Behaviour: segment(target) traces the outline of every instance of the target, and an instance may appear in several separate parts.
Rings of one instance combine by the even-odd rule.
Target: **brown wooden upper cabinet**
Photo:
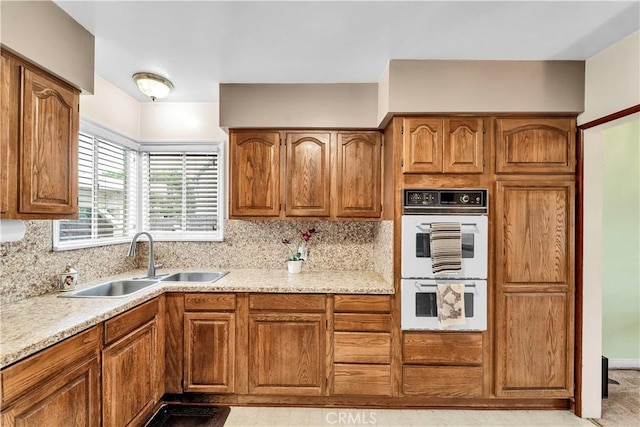
[[[280,136],[279,132],[241,131],[231,132],[230,145],[231,197],[231,217],[277,217],[280,213]]]
[[[382,208],[381,195],[381,134],[377,132],[339,133],[337,137],[336,192],[336,217],[380,217]]]
[[[231,130],[231,137],[231,191],[230,218],[270,217],[287,218],[379,218],[381,213],[381,133],[374,131],[341,132],[326,130],[309,131],[305,130],[262,131],[258,130]]]
[[[484,169],[484,118],[472,117],[449,118],[427,117],[415,117],[403,119],[403,173],[482,173]]]
[[[496,118],[496,173],[545,173],[574,174],[576,161],[576,146],[575,142],[576,124],[575,117],[567,118]]]
[[[79,91],[28,63],[2,50],[1,108],[2,112],[1,154],[1,184],[0,195],[3,218],[41,219],[52,219],[77,218],[78,167]]]
[[[313,216],[326,217],[330,215],[330,200],[331,178],[330,172],[331,158],[331,132],[285,132],[286,155],[284,179],[285,195],[285,216]]]

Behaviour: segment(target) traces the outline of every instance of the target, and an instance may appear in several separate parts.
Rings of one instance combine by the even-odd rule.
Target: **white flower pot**
[[[301,272],[302,264],[303,260],[300,260],[296,261],[287,261],[288,272],[291,274],[296,274]]]

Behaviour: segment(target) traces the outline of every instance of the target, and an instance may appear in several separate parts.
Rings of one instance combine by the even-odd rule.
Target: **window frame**
[[[138,183],[139,187],[139,218],[138,223],[144,227],[144,218],[145,212],[143,208],[143,201],[145,197],[143,186],[143,167],[142,156],[144,152],[153,153],[191,153],[195,154],[200,153],[213,153],[217,154],[218,167],[218,206],[217,219],[218,229],[214,232],[195,232],[191,231],[171,232],[148,231],[152,234],[154,241],[174,241],[178,242],[183,241],[224,241],[224,224],[226,200],[226,168],[224,142],[191,142],[186,144],[164,143],[147,143],[141,144],[140,154],[141,160],[139,164],[139,179]]]
[[[135,206],[136,211],[135,216],[136,219],[135,230],[125,236],[96,238],[65,241],[60,241],[60,228],[61,220],[54,220],[52,226],[52,250],[56,252],[70,250],[126,243],[130,242],[138,227],[139,209],[141,205],[137,202]],[[79,133],[87,134],[96,139],[100,139],[112,144],[118,145],[133,151],[137,162],[136,180],[138,179],[140,163],[139,154],[139,144],[131,139],[87,120],[81,119]],[[139,191],[139,182],[136,181],[136,191]],[[130,199],[130,194],[126,196]]]
[[[96,138],[103,139],[111,143],[121,145],[134,151],[137,158],[136,185],[137,196],[136,211],[136,222],[133,234],[121,237],[112,237],[71,241],[64,242],[60,241],[60,220],[52,220],[52,250],[55,252],[120,244],[130,243],[134,234],[144,230],[143,181],[143,163],[142,158],[143,152],[157,152],[204,153],[208,152],[217,153],[218,169],[218,206],[217,219],[218,229],[214,232],[178,232],[174,233],[150,232],[155,241],[219,241],[224,241],[224,223],[226,210],[226,181],[227,177],[225,141],[212,141],[177,143],[140,143],[85,119],[80,119],[80,132],[88,134]]]

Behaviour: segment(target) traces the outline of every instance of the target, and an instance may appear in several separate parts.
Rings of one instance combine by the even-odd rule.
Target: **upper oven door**
[[[433,278],[430,242],[430,224],[440,222],[457,222],[461,223],[462,257],[462,271],[454,277],[473,279],[486,279],[488,267],[488,220],[486,216],[477,215],[403,215],[402,220],[402,235],[401,272],[402,278]]]

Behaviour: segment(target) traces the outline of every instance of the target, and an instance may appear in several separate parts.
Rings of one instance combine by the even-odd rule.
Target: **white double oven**
[[[443,222],[460,223],[462,248],[461,271],[453,277],[438,277],[437,283],[461,283],[465,285],[464,299],[466,324],[454,329],[486,331],[487,323],[487,284],[488,260],[488,191],[484,189],[405,189],[404,196],[402,223],[401,270],[401,325],[403,330],[438,330],[436,295],[437,288],[435,276],[432,272],[432,263],[430,245],[430,232],[431,224]]]

